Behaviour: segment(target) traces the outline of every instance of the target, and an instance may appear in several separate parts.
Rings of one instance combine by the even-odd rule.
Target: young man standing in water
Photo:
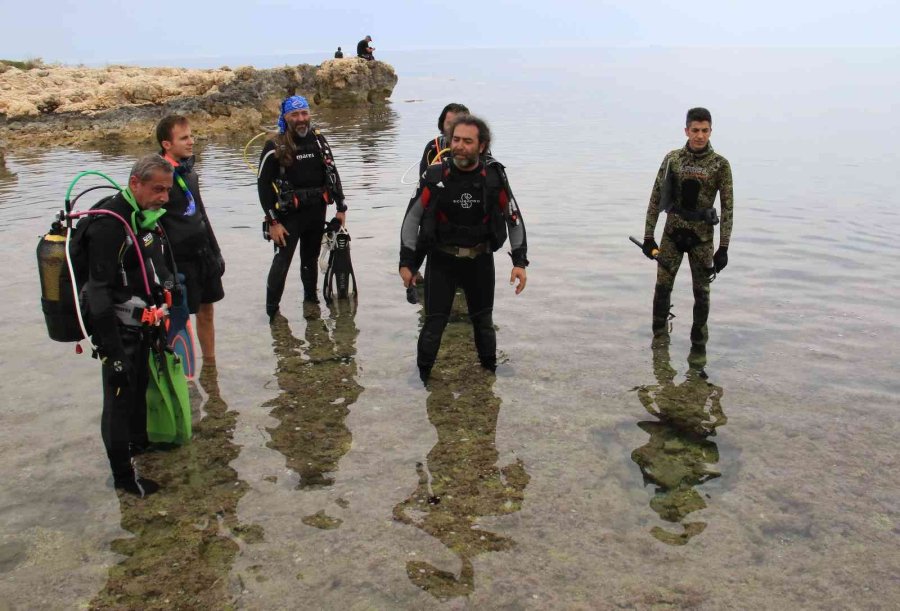
[[[325,227],[326,207],[334,201],[337,210],[336,217],[344,224],[346,209],[341,182],[330,147],[322,134],[311,125],[308,101],[303,96],[290,96],[282,102],[278,134],[266,141],[262,151],[258,175],[258,194],[266,219],[268,234],[277,248],[267,279],[266,312],[271,321],[278,312],[289,268],[298,245],[300,249],[301,278],[305,303],[317,303],[318,258]]]
[[[181,115],[168,115],[157,124],[156,135],[161,149],[160,154],[174,167],[174,182],[169,194],[169,200],[165,207],[167,214],[162,217],[161,222],[171,246],[178,272],[184,274],[189,313],[196,315],[196,330],[205,364],[215,363],[214,303],[224,299],[224,290],[221,278],[225,271],[225,263],[206,211],[200,192],[198,175],[193,170],[195,159],[193,153],[194,140],[188,120]]]
[[[524,224],[500,163],[484,156],[491,143],[491,133],[486,123],[480,118],[466,114],[456,118],[450,129],[451,158],[430,166],[412,204],[408,208],[402,225],[399,273],[406,288],[417,283],[414,272],[418,251],[427,253],[425,304],[426,318],[419,336],[417,362],[421,380],[427,383],[436,359],[444,329],[448,323],[456,288],[462,286],[473,327],[476,347],[481,365],[493,373],[496,367],[496,337],[492,316],[495,282],[493,252],[501,247],[509,236],[513,266],[509,280],[518,295],[526,286],[527,247]]]
[[[733,188],[730,164],[724,157],[716,153],[709,142],[712,130],[710,112],[704,108],[692,108],[687,112],[685,134],[688,139],[684,147],[670,152],[664,158],[655,180],[646,214],[644,238],[642,250],[647,257],[658,260],[657,278],[652,311],[652,329],[655,337],[667,336],[671,293],[683,254],[687,253],[692,275],[694,296],[693,323],[690,335],[693,355],[704,356],[708,335],[707,323],[710,306],[710,283],[714,275],[726,267],[733,220]],[[713,253],[714,225],[719,223],[714,206],[717,192],[720,198],[721,218],[719,248]],[[653,235],[661,210],[668,213],[661,243],[658,247]]]

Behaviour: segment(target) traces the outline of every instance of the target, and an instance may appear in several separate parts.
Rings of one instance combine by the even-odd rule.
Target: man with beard
[[[279,133],[265,143],[262,151],[258,175],[258,194],[264,212],[268,234],[277,249],[267,279],[266,312],[270,320],[278,313],[286,279],[295,249],[300,246],[301,277],[305,302],[318,303],[317,293],[318,259],[325,223],[327,205],[333,202],[337,209],[336,217],[344,224],[346,207],[340,179],[331,150],[324,136],[310,124],[309,104],[304,97],[295,95],[284,100],[281,106],[281,115],[278,122]]]
[[[527,248],[524,224],[506,179],[502,164],[483,155],[491,145],[491,133],[483,119],[470,115],[461,115],[455,120],[449,131],[452,158],[430,166],[412,204],[408,209],[402,225],[399,273],[406,287],[417,284],[414,272],[418,253],[427,253],[425,303],[426,319],[419,336],[417,362],[421,379],[426,383],[431,373],[450,314],[456,288],[463,288],[473,326],[475,343],[481,365],[490,372],[496,369],[496,337],[492,316],[495,282],[493,252],[501,247],[509,235],[513,265],[510,281],[518,295],[526,285]]]
[[[170,243],[178,272],[184,274],[189,313],[196,314],[196,328],[204,362],[215,363],[214,303],[224,299],[224,290],[221,278],[225,270],[225,263],[206,211],[200,192],[198,175],[193,171],[194,161],[193,151],[194,141],[188,119],[179,115],[170,115],[163,118],[157,126],[156,135],[161,148],[161,154],[174,168],[174,183],[169,194],[169,200],[165,207],[167,214],[162,217],[161,222]]]

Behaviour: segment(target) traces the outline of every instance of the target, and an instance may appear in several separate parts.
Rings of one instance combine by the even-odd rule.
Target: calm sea
[[[227,261],[226,300],[216,305],[218,367],[193,386],[198,419],[196,441],[182,450],[142,458],[144,468],[165,490],[146,502],[116,499],[98,430],[101,392],[97,362],[47,338],[40,309],[34,249],[76,172],[95,168],[123,181],[140,147],[11,149],[0,172],[0,290],[5,297],[0,424],[0,598],[13,608],[115,607],[370,608],[424,607],[593,608],[676,606],[761,608],[895,608],[900,600],[896,452],[900,398],[897,260],[900,54],[899,50],[667,49],[588,50],[456,51],[384,54],[401,78],[388,107],[313,114],[332,143],[345,187],[359,304],[302,312],[298,271],[292,272],[282,308],[287,320],[270,327],[264,312],[265,278],[272,250],[261,238],[254,176],[241,159],[244,142],[204,134],[197,153],[204,198]],[[415,376],[415,345],[421,311],[408,303],[396,272],[400,222],[413,188],[400,180],[436,131],[437,113],[449,101],[462,102],[489,121],[495,133],[494,155],[505,163],[529,233],[528,287],[517,297],[508,285],[509,258],[498,253],[495,317],[502,360],[495,379],[480,373],[465,321],[451,323],[430,391]],[[732,162],[736,215],[728,266],[713,283],[706,379],[687,369],[692,296],[686,267],[676,282],[671,347],[651,351],[650,311],[655,269],[626,238],[641,235],[652,180],[665,152],[683,145],[683,113],[698,104],[713,111],[713,146]],[[273,65],[322,59],[296,56],[192,63]]]

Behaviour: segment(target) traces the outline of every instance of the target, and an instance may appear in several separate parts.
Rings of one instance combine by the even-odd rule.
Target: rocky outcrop
[[[0,72],[0,136],[5,136],[12,142],[26,139],[32,144],[69,143],[111,139],[151,140],[153,126],[164,114],[177,113],[187,115],[196,127],[206,132],[223,131],[241,132],[255,130],[264,122],[274,123],[281,99],[295,93],[307,96],[313,105],[334,106],[382,104],[390,95],[398,79],[392,67],[384,62],[349,59],[327,61],[321,66],[302,65],[262,70],[249,67],[202,70],[113,66],[97,69],[43,66],[32,70],[3,66]]]
[[[325,61],[317,71],[317,89],[314,97],[316,104],[331,106],[350,106],[371,103],[383,103],[391,94],[398,81],[398,77],[390,65],[377,61],[369,61],[358,58],[345,58]]]

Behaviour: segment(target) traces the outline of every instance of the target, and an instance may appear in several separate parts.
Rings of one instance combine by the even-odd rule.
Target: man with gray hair
[[[143,157],[134,164],[126,189],[98,203],[94,208],[115,213],[121,220],[107,214],[91,216],[80,222],[76,231],[82,231],[82,223],[87,224],[79,241],[79,249],[86,257],[88,274],[84,292],[93,340],[102,364],[103,400],[101,432],[112,471],[115,488],[141,497],[151,494],[160,488],[154,481],[138,476],[131,458],[148,446],[146,427],[146,394],[149,377],[148,364],[151,339],[142,323],[145,307],[160,306],[162,292],[151,260],[161,261],[161,249],[164,235],[157,226],[173,184],[173,168],[164,158],[155,154]],[[131,239],[126,224],[130,226],[137,242]]]

